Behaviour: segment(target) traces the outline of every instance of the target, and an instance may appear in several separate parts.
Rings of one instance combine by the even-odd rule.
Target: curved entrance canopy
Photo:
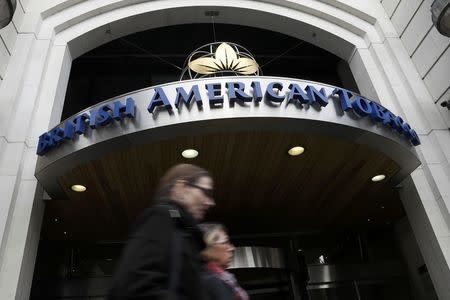
[[[235,225],[245,229],[245,219],[257,208],[258,216],[287,216],[270,227],[276,230],[301,230],[312,224],[315,229],[362,220],[366,221],[371,209],[381,206],[379,202],[397,198],[394,187],[419,165],[413,146],[420,142],[410,126],[381,105],[345,90],[324,84],[288,78],[251,76],[253,77],[226,77],[190,80],[166,84],[137,91],[102,102],[75,115],[41,136],[38,149],[39,157],[36,176],[53,200],[68,199],[80,207],[68,211],[81,211],[98,219],[98,209],[102,210],[105,224],[118,219],[128,222],[144,207],[151,202],[150,196],[164,170],[175,163],[186,162],[197,163],[211,170],[216,178],[217,194],[217,218],[234,215]],[[181,151],[191,147],[199,151],[199,157],[192,161],[181,158]],[[297,158],[287,155],[289,148],[298,145],[305,147],[305,153]],[[88,191],[78,195],[70,189],[73,184],[84,184]],[[388,178],[382,183],[373,183],[370,178],[381,173]],[[66,201],[61,201],[61,207],[68,205]],[[253,225],[262,226],[257,220]],[[394,209],[391,214],[400,213]]]

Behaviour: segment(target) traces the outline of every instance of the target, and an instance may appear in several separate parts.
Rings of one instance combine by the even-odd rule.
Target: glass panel
[[[412,299],[409,290],[409,285],[407,281],[403,279],[397,279],[393,279],[385,282],[367,283],[358,283],[358,289],[360,294],[361,300],[376,300],[380,299],[387,300],[407,300]]]
[[[358,300],[355,288],[352,284],[343,284],[341,285],[331,285],[327,288],[309,289],[308,291],[310,300]]]
[[[356,234],[344,234],[342,235],[322,235],[302,237],[300,245],[305,256],[307,264],[325,264],[348,263],[358,263],[362,261],[360,247],[359,236]]]

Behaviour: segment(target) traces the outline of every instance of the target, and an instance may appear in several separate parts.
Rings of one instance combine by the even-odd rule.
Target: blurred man
[[[199,253],[204,247],[202,235],[196,224],[203,219],[208,209],[215,205],[213,197],[213,181],[211,176],[205,169],[189,164],[181,164],[170,168],[162,178],[157,189],[156,198],[157,203],[154,207],[147,209],[139,219],[118,264],[108,299],[113,300],[136,300],[140,299],[150,300],[155,299],[202,300],[204,291],[201,281],[201,263]]]

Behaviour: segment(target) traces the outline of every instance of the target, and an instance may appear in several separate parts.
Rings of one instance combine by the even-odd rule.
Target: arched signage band
[[[222,82],[211,80],[205,81],[200,79],[184,82],[178,86],[174,84],[159,86],[136,92],[148,100],[145,107],[137,106],[133,93],[127,95],[125,101],[106,101],[86,111],[72,117],[39,137],[37,155],[43,155],[59,145],[74,139],[76,135],[84,135],[89,130],[96,130],[114,122],[120,122],[125,118],[134,118],[137,110],[146,109],[153,118],[158,118],[158,113],[166,112],[171,115],[176,109],[178,114],[189,113],[189,111],[182,112],[180,107],[185,106],[191,109],[195,102],[199,112],[207,105],[209,109],[224,109],[224,101],[228,101],[227,109],[233,109],[235,104],[251,106],[267,105],[272,109],[282,110],[289,106],[299,107],[298,114],[302,114],[302,108],[313,107],[323,109],[332,101],[337,101],[343,113],[352,115],[360,119],[365,118],[370,118],[374,124],[380,124],[396,131],[416,147],[421,142],[415,130],[401,117],[394,114],[388,109],[377,103],[350,91],[342,88],[319,84],[315,82],[299,81],[288,79],[277,81],[267,81],[265,77],[246,77],[244,82],[231,77]],[[171,99],[170,95],[175,95]]]

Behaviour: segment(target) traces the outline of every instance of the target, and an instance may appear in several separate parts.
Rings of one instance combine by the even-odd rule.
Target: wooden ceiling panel
[[[199,136],[180,136],[174,139],[134,146],[122,151],[112,152],[100,158],[78,166],[59,178],[59,183],[67,195],[66,199],[55,199],[47,202],[46,215],[43,236],[50,239],[68,238],[77,239],[112,239],[123,238],[136,216],[152,202],[153,193],[159,179],[168,168],[176,163],[189,162],[202,166],[211,171],[215,180],[216,206],[208,217],[222,221],[238,233],[319,230],[333,229],[366,222],[369,217],[374,224],[393,221],[404,214],[395,189],[389,183],[389,179],[398,172],[399,166],[383,154],[357,144],[316,136],[306,136],[301,134],[260,131],[214,134]],[[196,148],[200,154],[195,160],[184,159],[180,153],[187,148]],[[301,156],[291,157],[286,152],[293,145],[302,145],[306,150]],[[84,184],[88,190],[83,193],[75,193],[69,188],[74,184]],[[377,183],[370,182],[371,177],[378,174],[386,174],[387,180]],[[61,234],[67,230],[67,237]],[[54,222],[54,218],[59,218],[59,222]]]

